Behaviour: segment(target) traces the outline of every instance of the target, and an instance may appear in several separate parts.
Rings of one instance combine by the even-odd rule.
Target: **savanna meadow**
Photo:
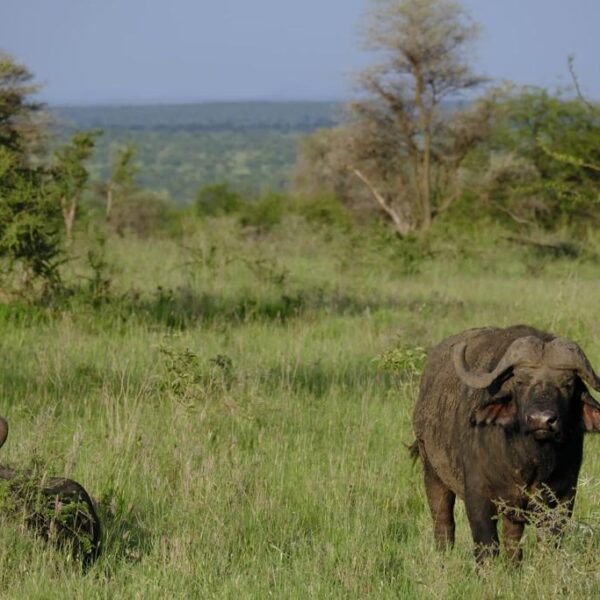
[[[383,2],[372,14],[371,42],[394,59],[362,74],[362,95],[354,102],[235,103],[148,107],[45,107],[34,100],[39,89],[29,68],[5,52],[0,55],[0,412],[10,429],[0,453],[0,589],[1,598],[593,598],[600,595],[600,436],[586,435],[574,513],[559,544],[528,527],[522,542],[524,558],[517,566],[504,555],[478,566],[463,502],[456,502],[456,545],[449,550],[436,549],[420,463],[411,459],[412,416],[427,351],[448,336],[472,327],[525,324],[577,341],[596,370],[600,370],[600,208],[600,108],[581,91],[576,63],[569,61],[570,90],[492,85],[473,72],[462,49],[476,37],[476,28],[459,4],[442,0]],[[63,509],[64,497],[54,494],[50,507],[38,494],[52,477],[73,479],[88,491],[101,526],[99,550]],[[459,91],[472,93],[467,102],[455,100]]]

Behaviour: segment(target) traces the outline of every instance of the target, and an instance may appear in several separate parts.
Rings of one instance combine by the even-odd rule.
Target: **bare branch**
[[[460,196],[460,190],[455,190],[444,199],[443,202],[436,207],[433,212],[434,216],[438,216],[443,213],[447,211],[452,205]]]
[[[568,68],[578,97],[581,102],[585,105],[593,112],[597,112],[599,109],[589,102],[585,97],[582,92],[579,80],[577,74],[575,70],[574,61],[574,56],[569,54],[568,59]]]
[[[523,225],[534,226],[535,224],[534,222],[518,215],[506,207],[499,203],[493,200],[489,200],[490,204],[499,210],[507,215],[519,224]]]
[[[398,233],[403,236],[407,235],[411,230],[410,226],[393,210],[382,195],[378,191],[364,174],[360,170],[353,167],[349,167],[349,170],[360,180],[365,184],[378,204],[393,222]]]

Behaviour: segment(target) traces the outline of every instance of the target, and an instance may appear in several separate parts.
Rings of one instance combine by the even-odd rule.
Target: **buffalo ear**
[[[582,406],[582,417],[583,427],[585,432],[600,432],[600,405],[589,393],[586,388],[581,394]]]
[[[475,409],[472,413],[470,418],[471,424],[481,426],[495,424],[504,427],[508,427],[514,425],[517,420],[517,409],[516,404],[512,399],[510,395],[505,396],[494,397]]]

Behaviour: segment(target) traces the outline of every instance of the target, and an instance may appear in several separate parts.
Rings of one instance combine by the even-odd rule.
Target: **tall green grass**
[[[500,560],[480,571],[473,564],[469,531],[462,506],[458,506],[457,548],[442,554],[435,550],[419,467],[412,464],[405,446],[412,441],[410,420],[418,383],[419,351],[466,327],[525,322],[575,339],[600,369],[599,268],[592,256],[581,260],[539,258],[488,233],[469,244],[434,239],[424,258],[386,238],[312,229],[300,220],[289,220],[266,235],[249,233],[223,218],[189,232],[181,241],[110,238],[104,250],[110,287],[98,296],[82,276],[92,276],[85,257],[92,241],[80,239],[65,277],[80,293],[43,308],[15,302],[1,306],[0,410],[12,427],[1,462],[24,468],[34,462],[50,472],[79,480],[96,499],[104,528],[103,555],[87,573],[8,514],[0,515],[0,596],[8,598],[468,598],[590,598],[600,593],[600,479],[599,440],[588,437],[574,521],[560,550],[527,535],[524,564],[517,570]]]

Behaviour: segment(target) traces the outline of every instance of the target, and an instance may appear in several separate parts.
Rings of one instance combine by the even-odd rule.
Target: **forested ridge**
[[[257,101],[241,102],[211,102],[180,104],[118,105],[90,106],[52,106],[52,112],[65,122],[74,124],[79,128],[92,128],[97,127],[110,129],[175,130],[183,129],[212,130],[241,130],[261,128],[312,130],[319,127],[335,125],[339,121],[342,104],[337,102],[313,101]]]
[[[343,106],[335,102],[219,102],[192,104],[51,107],[57,130],[66,135],[74,129],[103,129],[103,135],[98,138],[96,151],[88,164],[93,180],[105,179],[110,169],[110,157],[116,148],[128,142],[134,143],[138,150],[136,159],[140,166],[139,182],[146,187],[165,192],[178,203],[184,204],[192,201],[198,188],[223,181],[250,192],[257,192],[265,189],[282,190],[287,187],[296,159],[298,142],[301,137],[318,129],[332,127],[339,123]]]

